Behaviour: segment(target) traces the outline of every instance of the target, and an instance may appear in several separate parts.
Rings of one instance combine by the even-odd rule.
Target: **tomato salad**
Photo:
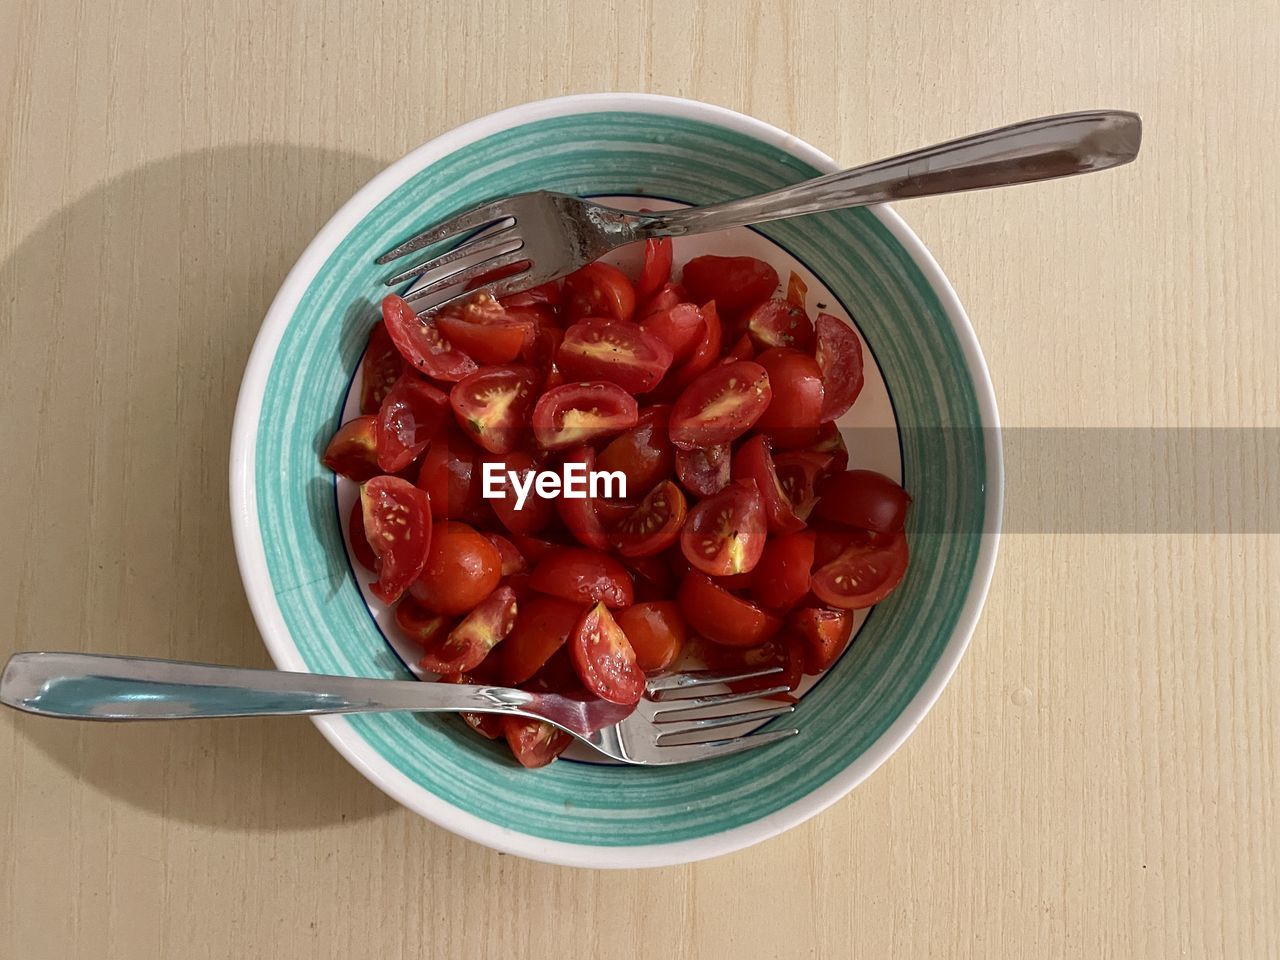
[[[856,611],[882,601],[903,579],[909,559],[903,526],[911,498],[894,480],[874,472],[848,468],[848,454],[835,422],[856,401],[863,382],[863,352],[855,331],[833,315],[806,313],[804,284],[793,274],[782,297],[776,270],[754,257],[699,256],[673,281],[671,240],[647,241],[642,272],[636,280],[599,261],[558,282],[499,299],[481,293],[424,321],[399,296],[386,296],[362,361],[360,415],[342,425],[322,455],[326,467],[360,484],[360,497],[346,523],[356,561],[376,575],[370,586],[407,636],[422,646],[421,667],[447,682],[497,683],[633,705],[642,697],[646,673],[693,660],[719,670],[777,664],[789,688],[831,667],[849,642]],[[623,474],[629,499],[526,497],[485,498],[480,477],[493,465],[514,480],[571,463]],[[554,760],[569,744],[570,736],[540,721],[475,714],[464,717],[480,736],[504,739],[520,763],[534,768]]]

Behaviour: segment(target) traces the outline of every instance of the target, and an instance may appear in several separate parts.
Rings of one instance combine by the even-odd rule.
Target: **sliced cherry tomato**
[[[669,282],[664,285],[637,310],[636,316],[643,319],[654,313],[668,309],[680,303],[686,303],[691,299],[683,286],[679,283]]]
[[[587,318],[608,318],[620,321],[630,321],[635,313],[636,298],[634,289],[630,281],[617,267],[601,262],[593,262],[563,278],[564,313],[571,322]]]
[[[324,466],[336,473],[360,483],[367,481],[381,472],[377,457],[376,417],[367,415],[354,418],[341,425],[327,446],[322,457]]]
[[[567,329],[556,355],[556,364],[568,380],[589,381],[604,381],[616,384],[630,394],[646,393],[658,384],[672,363],[672,351],[662,340],[630,322],[588,320],[574,324]]]
[[[365,535],[377,558],[377,580],[369,586],[374,595],[388,604],[396,601],[423,571],[433,539],[430,505],[427,495],[405,480],[389,476],[379,476],[368,481],[361,487],[361,501]]]
[[[612,539],[619,553],[625,557],[643,557],[654,556],[674,544],[685,522],[687,508],[685,498],[674,482],[667,480],[652,489],[635,509],[613,528]]]
[[[854,615],[848,610],[817,608],[807,608],[793,612],[787,623],[800,637],[804,646],[804,673],[812,675],[823,673],[833,665],[847,646],[852,633]]]
[[[724,334],[718,310],[714,301],[709,301],[698,309],[703,322],[698,341],[689,359],[675,371],[670,379],[674,386],[684,388],[718,363]]]
[[[540,463],[529,453],[518,451],[501,456],[481,456],[476,463],[480,471],[482,495],[492,491],[500,492],[500,496],[485,496],[485,500],[504,527],[513,534],[530,535],[543,530],[553,519],[555,512],[554,502],[538,493],[536,478],[540,470]],[[510,478],[511,473],[516,473],[520,487],[528,490],[522,504]],[[486,474],[495,478],[488,489],[484,486]]]
[[[865,534],[849,544],[835,559],[815,570],[810,588],[821,601],[839,609],[861,609],[878,603],[891,593],[902,580],[907,568],[909,556],[905,537],[900,531],[888,538]]]
[[[573,739],[571,735],[545,721],[510,715],[501,715],[503,735],[517,761],[525,768],[540,768],[552,762],[571,744]]]
[[[692,356],[700,341],[705,326],[701,312],[693,303],[677,303],[668,308],[657,310],[645,316],[641,321],[641,329],[660,340],[670,349],[674,364],[682,364]]]
[[[770,404],[756,422],[755,429],[770,435],[776,444],[784,449],[804,446],[815,441],[823,404],[824,390],[821,372],[815,360],[808,355],[793,349],[783,347],[766,350],[755,359],[767,371],[772,395]]]
[[[528,436],[528,421],[534,402],[538,379],[532,368],[520,366],[498,366],[484,368],[458,382],[450,391],[449,402],[459,425],[484,449],[494,454],[505,454],[519,446]]]
[[[768,539],[762,556],[753,573],[753,589],[755,597],[764,608],[777,611],[790,609],[809,592],[816,540],[814,532],[807,530]]]
[[[497,549],[501,559],[500,575],[505,578],[517,574],[525,573],[528,567],[526,559],[512,542],[500,534],[484,530],[484,534]]]
[[[386,473],[395,473],[405,469],[416,460],[439,433],[447,418],[448,396],[412,372],[405,372],[386,395],[376,419],[375,432],[379,467]]]
[[[435,322],[440,332],[454,347],[481,364],[503,364],[511,362],[533,338],[535,331],[533,323],[528,319],[491,318],[482,323],[471,321],[463,317],[445,314],[436,318]],[[493,301],[496,310],[504,310],[497,302]]]
[[[635,287],[635,296],[642,301],[647,300],[659,291],[669,280],[673,258],[673,243],[670,237],[645,240],[643,268]]]
[[[731,447],[727,442],[689,450],[677,449],[675,459],[677,475],[683,487],[696,496],[708,497],[722,490],[729,482],[731,475]]]
[[[703,500],[690,511],[681,535],[681,549],[688,562],[696,569],[714,576],[727,576],[751,571],[759,561],[766,538],[766,520],[763,500],[753,480],[738,480],[729,484],[723,491]]]
[[[532,305],[545,305],[554,310],[559,309],[562,301],[562,295],[558,281],[551,281],[524,291],[504,296],[499,301],[503,306],[508,308]],[[519,261],[486,272],[470,281],[466,286],[466,290],[473,290],[493,283],[498,280],[524,272],[529,266],[529,261]]]
[[[761,645],[780,629],[782,621],[748,601],[735,596],[695,570],[688,573],[682,581],[677,601],[688,624],[695,632],[711,641],[729,646],[750,647]]]
[[[635,597],[639,601],[663,600],[671,596],[677,578],[667,560],[669,555],[639,558],[624,558],[624,563],[634,574]],[[683,559],[677,547],[674,552]]]
[[[479,603],[459,624],[442,639],[428,647],[420,663],[421,668],[440,674],[461,673],[474,669],[488,656],[490,651],[510,634],[517,617],[517,597],[510,587],[500,586]]]
[[[535,565],[531,579],[532,588],[545,594],[580,603],[603,602],[612,607],[625,607],[633,603],[634,589],[631,576],[619,561],[607,553],[586,548],[558,547],[547,552]]]
[[[864,382],[862,346],[858,335],[850,325],[829,314],[819,314],[816,325],[816,341],[815,358],[820,369],[825,391],[821,417],[823,421],[832,421],[843,415],[858,397]]]
[[[444,637],[454,625],[454,619],[427,610],[415,601],[409,594],[401,598],[395,607],[394,616],[397,624],[406,636],[424,647]]]
[[[621,612],[617,618],[618,625],[626,636],[634,652],[637,666],[645,672],[663,670],[676,661],[682,651],[687,635],[687,626],[677,604],[671,601],[637,603]]]
[[[455,426],[451,426],[433,440],[419,470],[417,486],[429,494],[434,518],[438,520],[448,518],[461,519],[474,518],[482,514],[483,503],[480,497],[479,471],[475,470],[476,448]]]
[[[798,516],[778,478],[767,438],[760,434],[755,434],[741,446],[732,458],[732,475],[734,479],[748,479],[753,481],[761,496],[770,533],[775,534],[793,533],[802,529],[805,524],[804,519]]]
[[[667,436],[670,408],[656,405],[639,412],[636,425],[609,442],[597,457],[597,468],[603,471],[622,472],[626,478],[626,496],[637,497],[671,475],[674,463],[674,450]]]
[[[723,313],[731,315],[742,312],[771,297],[779,285],[779,277],[773,267],[761,260],[750,257],[727,257],[704,255],[691,260],[684,265],[682,281],[697,302],[715,300]]]
[[[761,351],[779,347],[789,347],[805,351],[812,350],[814,341],[814,328],[803,307],[798,308],[787,300],[769,299],[753,308],[745,317],[746,332]]]
[[[353,504],[349,515],[347,532],[352,554],[358,563],[369,571],[376,571],[377,559],[369,543],[364,530],[362,503],[357,499]]]
[[[817,486],[827,474],[832,460],[831,455],[808,450],[780,452],[773,459],[774,472],[779,486],[786,498],[792,513],[802,521],[807,521],[817,502]]]
[[[583,605],[559,598],[533,593],[520,604],[514,628],[502,645],[500,678],[504,684],[512,685],[522,683],[533,677],[564,644],[574,629],[583,611]]]
[[[743,334],[736,343],[725,355],[721,362],[724,363],[730,363],[742,360],[751,360],[755,355],[754,345],[749,335]]]
[[[513,533],[512,540],[530,565],[535,563],[559,545],[550,541],[529,535]]]
[[[404,361],[391,339],[384,322],[380,320],[371,328],[366,348],[361,361],[361,395],[360,412],[367,415],[377,413],[386,395],[404,370]]]
[[[450,344],[433,322],[424,321],[416,316],[411,305],[396,295],[389,295],[382,300],[383,318],[392,341],[406,362],[421,373],[438,380],[454,382],[477,370],[475,361]]]
[[[790,271],[787,288],[787,302],[797,309],[805,310],[807,299],[807,285],[795,271]]]
[[[609,541],[597,510],[598,499],[591,495],[590,485],[586,484],[585,497],[569,497],[565,491],[554,501],[556,509],[564,523],[577,541],[585,546],[597,549],[607,549]],[[595,454],[591,447],[583,445],[565,454],[566,477],[569,464],[580,464],[583,468],[584,476],[589,478],[597,467]]]
[[[689,449],[730,442],[740,436],[752,427],[768,407],[772,396],[768,372],[761,366],[751,361],[741,361],[713,368],[696,379],[681,393],[672,410],[669,429],[670,439],[676,447]]]
[[[474,731],[489,740],[495,740],[503,736],[502,715],[470,712],[464,712],[459,715]],[[459,684],[473,684],[487,682],[472,674],[462,673],[441,675],[437,682]]]
[[[431,539],[431,547],[420,573],[409,589],[414,599],[430,610],[448,615],[464,614],[475,607],[497,587],[501,574],[501,556],[497,548],[484,536],[466,524],[454,521],[448,521],[437,527]]]
[[[819,425],[818,434],[813,443],[808,449],[814,453],[825,454],[831,456],[831,462],[823,469],[828,473],[834,473],[843,472],[847,467],[849,458],[846,444],[840,428],[833,422],[828,421]]]
[[[819,500],[814,512],[817,517],[864,530],[893,533],[902,529],[911,498],[899,484],[882,474],[867,470],[850,470],[827,478],[821,483]]]
[[[609,702],[624,705],[637,704],[645,690],[645,678],[637,663],[635,653],[627,637],[602,601],[582,615],[569,641],[569,652],[578,675],[589,692]]]
[[[734,692],[760,691],[785,685],[788,691],[765,695],[770,699],[794,703],[796,698],[789,692],[797,689],[803,677],[803,645],[799,637],[792,632],[784,631],[753,648],[731,647],[713,643],[705,645],[704,659],[709,669],[724,673],[744,673],[776,666],[782,668],[781,672],[730,682],[727,687]]]
[[[532,421],[535,437],[544,449],[563,449],[634,427],[638,420],[638,406],[635,399],[615,384],[602,382],[570,383],[548,391],[538,400],[533,412]]]
[[[609,530],[635,510],[638,505],[635,501],[627,501],[610,498],[596,498],[595,503],[596,513],[604,530]]]

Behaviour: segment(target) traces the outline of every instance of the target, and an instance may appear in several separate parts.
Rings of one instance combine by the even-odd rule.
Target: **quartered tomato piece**
[[[514,535],[531,535],[544,529],[552,521],[555,511],[554,503],[537,492],[536,477],[540,468],[539,462],[529,453],[517,451],[501,456],[481,456],[477,461],[477,468],[481,473],[481,490],[485,493],[484,478],[486,469],[496,478],[488,490],[501,492],[501,496],[485,497],[485,501],[506,529]],[[522,503],[510,477],[513,472],[516,476],[516,485],[528,491]]]
[[[327,446],[321,459],[324,466],[336,473],[360,483],[367,481],[381,472],[377,456],[376,417],[367,415],[354,418],[341,425]]]
[[[500,573],[503,578],[527,572],[527,561],[514,544],[507,538],[491,531],[485,531],[484,534],[497,549],[501,559]]]
[[[732,462],[732,476],[736,479],[749,479],[754,481],[762,499],[770,533],[775,534],[793,533],[802,529],[805,524],[804,519],[798,516],[777,477],[767,438],[759,433],[746,441],[734,455]]]
[[[368,570],[372,571],[376,570],[377,559],[369,543],[364,530],[362,503],[357,499],[353,504],[349,515],[347,531],[352,553],[359,564]]]
[[[722,490],[729,482],[731,475],[731,447],[727,442],[688,450],[682,449],[676,451],[675,461],[677,476],[686,490],[698,497],[708,497]]]
[[[571,383],[549,390],[538,401],[531,416],[535,437],[544,449],[562,449],[614,434],[635,426],[638,420],[638,406],[635,399],[615,384],[602,382]]]
[[[567,379],[582,381],[604,381],[616,384],[628,393],[637,394],[649,391],[658,384],[672,363],[672,351],[662,340],[630,322],[587,320],[568,327],[556,355],[556,363]]]
[[[853,615],[849,610],[817,608],[807,608],[793,612],[787,623],[798,635],[803,643],[804,657],[803,669],[806,674],[814,675],[824,672],[834,664],[849,642],[852,633]]]
[[[802,521],[807,521],[818,499],[817,487],[829,470],[832,460],[832,455],[808,450],[778,453],[773,459],[774,472],[779,486],[786,498],[792,513]]]
[[[417,486],[429,494],[431,500],[432,514],[435,519],[467,519],[482,514],[483,503],[480,498],[480,476],[476,466],[476,450],[471,441],[461,434],[457,427],[450,425],[432,441],[419,469]]]
[[[443,314],[434,319],[439,331],[454,347],[481,364],[505,364],[516,358],[535,334],[535,325],[530,319],[509,317],[501,305],[490,298],[494,308],[493,315],[485,318],[483,322],[474,322],[466,317]]]
[[[685,522],[687,508],[685,498],[674,482],[667,480],[651,490],[633,511],[613,528],[612,540],[622,557],[649,557],[657,554],[674,544]]]
[[[484,536],[468,525],[454,521],[448,521],[437,527],[420,573],[409,589],[414,599],[430,610],[447,615],[458,615],[470,611],[497,588],[501,573],[501,557],[496,547]]]
[[[510,634],[517,617],[517,598],[511,587],[501,586],[496,589],[463,618],[461,622],[442,639],[428,647],[420,663],[421,668],[440,674],[463,673],[478,667],[492,649]]]
[[[530,412],[534,404],[538,378],[531,368],[520,366],[497,366],[484,368],[458,382],[450,391],[449,401],[458,424],[483,448],[491,453],[505,454],[519,446],[528,436]]]
[[[406,595],[402,597],[396,605],[394,615],[396,623],[407,637],[425,647],[446,636],[455,623],[453,619],[425,609],[410,596]]]
[[[821,372],[816,361],[809,355],[790,348],[781,347],[767,350],[755,359],[767,371],[772,395],[769,406],[756,422],[755,428],[770,435],[778,446],[785,448],[804,446],[815,441],[823,406],[824,390]]]
[[[802,310],[806,308],[808,286],[795,271],[790,271],[788,280],[786,301],[795,308]]]
[[[902,580],[908,566],[908,549],[905,537],[900,531],[890,536],[861,533],[854,538],[835,559],[820,567],[813,573],[811,588],[815,595],[826,604],[841,609],[861,609],[878,603],[891,593]]]
[[[360,413],[376,415],[387,393],[399,378],[404,369],[404,361],[391,339],[384,322],[379,320],[370,330],[367,346],[361,361],[361,392]]]
[[[696,302],[715,300],[723,313],[731,315],[742,312],[771,297],[779,285],[779,277],[773,267],[761,260],[751,257],[727,257],[704,255],[690,260],[683,268],[682,282]]]
[[[522,683],[534,676],[564,644],[574,629],[584,609],[583,604],[567,601],[560,598],[533,593],[520,604],[513,630],[502,646],[500,676],[503,683],[510,685]]]
[[[602,602],[612,607],[625,607],[633,603],[634,591],[631,576],[619,561],[607,553],[586,548],[558,547],[548,551],[535,565],[531,578],[532,587],[541,593],[584,604]]]
[[[700,571],[715,576],[727,576],[751,571],[759,561],[766,538],[766,520],[763,500],[753,480],[736,480],[719,493],[700,501],[691,511],[681,534],[681,549],[689,564]]]
[[[412,306],[396,295],[389,295],[382,300],[383,319],[391,339],[405,361],[415,370],[434,379],[453,382],[460,380],[477,369],[475,361],[454,347],[442,334],[434,322],[424,321],[416,316]]]
[[[821,483],[819,500],[814,513],[820,518],[864,530],[892,533],[902,529],[911,498],[899,484],[882,474],[868,470],[850,470],[827,478]]]
[[[698,634],[714,642],[729,646],[750,647],[761,645],[780,629],[782,621],[748,601],[735,596],[695,570],[688,573],[682,581],[677,601],[689,627]]]
[[[571,321],[589,318],[607,318],[625,322],[631,320],[635,312],[636,298],[634,289],[629,279],[617,267],[601,262],[594,262],[572,273],[563,279],[564,315]]]
[[[730,442],[740,436],[752,427],[768,407],[772,396],[768,372],[761,366],[751,361],[740,361],[713,368],[694,380],[678,398],[672,410],[669,429],[670,439],[676,447],[689,449]]]
[[[684,363],[691,357],[700,342],[705,326],[700,309],[692,303],[678,303],[668,308],[655,310],[644,317],[640,323],[641,329],[660,340],[670,349],[674,364]]]
[[[618,625],[626,636],[634,652],[637,666],[645,672],[663,670],[676,661],[682,651],[687,635],[687,626],[677,604],[671,601],[637,603],[620,612],[617,618]]]
[[[680,283],[667,282],[645,302],[641,306],[635,315],[643,320],[654,313],[668,309],[678,304],[690,302],[690,298],[684,287]]]
[[[637,704],[645,689],[645,678],[636,661],[636,656],[625,634],[614,619],[605,604],[600,602],[583,614],[569,640],[569,652],[576,671],[588,691],[607,701],[623,705]]]
[[[501,720],[503,735],[516,760],[525,768],[537,768],[545,766],[557,758],[573,742],[571,735],[545,721],[510,715],[502,715]]]
[[[747,333],[760,350],[766,350],[776,347],[789,347],[805,351],[812,350],[814,339],[814,328],[803,307],[798,307],[784,299],[769,299],[754,307],[745,317],[744,321]]]
[[[673,258],[673,243],[670,237],[645,240],[643,268],[635,287],[635,296],[641,301],[647,300],[659,291],[669,280]]]
[[[386,473],[395,473],[404,469],[416,460],[439,433],[448,415],[448,396],[412,372],[405,372],[384,398],[376,420],[375,431],[379,467]]]
[[[786,610],[798,603],[809,592],[811,572],[814,563],[815,533],[807,530],[770,538],[766,544],[760,560],[753,572],[753,591],[755,597],[763,607],[772,610]]]
[[[824,388],[824,397],[821,418],[824,422],[837,419],[850,408],[861,391],[864,382],[862,346],[859,337],[850,325],[828,314],[819,314],[816,325],[816,338],[815,359],[820,369]]]
[[[588,482],[585,497],[570,497],[563,490],[555,502],[555,507],[564,523],[576,540],[586,546],[598,549],[607,549],[608,543],[605,527],[597,511],[597,499],[591,495],[590,485]],[[567,453],[563,461],[567,471],[569,464],[580,464],[586,477],[590,477],[597,467],[595,454],[591,447],[583,445]]]
[[[636,425],[610,441],[599,454],[596,465],[598,470],[623,473],[626,478],[626,496],[638,497],[672,474],[674,462],[674,450],[667,435],[670,410],[665,406],[654,406],[640,411]]]
[[[369,586],[374,595],[388,604],[396,601],[423,571],[432,541],[432,526],[430,506],[427,495],[403,479],[389,476],[377,476],[361,487],[361,503],[366,537],[377,559],[377,580]]]

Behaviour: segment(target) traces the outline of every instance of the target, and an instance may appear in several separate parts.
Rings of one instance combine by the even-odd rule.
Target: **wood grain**
[[[87,649],[266,665],[238,584],[227,521],[227,442],[238,380],[259,320],[289,265],[329,213],[384,164],[438,132],[499,107],[571,91],[648,90],[722,103],[780,125],[849,163],[1028,116],[1102,105],[1140,110],[1148,132],[1140,163],[1115,174],[902,207],[952,278],[978,328],[1010,427],[1280,427],[1279,271],[1280,7],[1276,0],[999,3],[992,0],[745,2],[404,3],[9,0],[0,6],[0,488],[8,493],[0,590],[6,649]],[[910,742],[854,794],[806,825],[749,851],[691,867],[627,873],[568,871],[497,855],[408,815],[364,781],[303,720],[112,727],[44,722],[6,712],[0,726],[0,957],[738,957],[1264,957],[1280,942],[1280,733],[1277,722],[1280,537],[1228,527],[1124,534],[1076,527],[1035,479],[1051,475],[1044,444],[1010,449],[1009,513],[1044,520],[1006,538],[986,615],[956,679]],[[1276,498],[1276,474],[1256,478],[1258,496]],[[1160,502],[1161,490],[1135,490],[1134,503]],[[1214,463],[1192,465],[1212,491]]]

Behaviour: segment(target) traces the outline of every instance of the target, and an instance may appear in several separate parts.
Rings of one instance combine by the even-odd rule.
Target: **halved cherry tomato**
[[[626,636],[634,652],[637,666],[645,672],[662,670],[668,667],[679,657],[687,636],[687,627],[676,603],[671,601],[637,603],[622,611],[617,618],[618,625]]]
[[[754,345],[749,335],[743,334],[731,349],[726,353],[721,362],[724,363],[730,363],[741,360],[751,360],[755,355]]]
[[[674,387],[682,388],[687,386],[716,364],[719,359],[724,333],[716,303],[711,300],[699,307],[699,313],[703,322],[698,341],[688,360],[674,372],[670,379]]]
[[[459,715],[474,731],[489,740],[495,740],[503,735],[502,715],[484,713],[464,712]],[[459,684],[474,684],[484,682],[479,677],[466,673],[442,674],[437,682]]]
[[[656,555],[671,546],[679,536],[686,519],[686,500],[674,482],[667,480],[650,491],[636,508],[613,528],[612,539],[619,553],[625,557],[644,557]]]
[[[794,703],[796,699],[790,692],[797,689],[803,677],[803,643],[792,631],[783,631],[755,647],[732,647],[714,643],[705,645],[704,659],[709,669],[723,673],[745,673],[775,666],[783,668],[780,672],[728,683],[729,689],[734,692],[758,691],[784,686],[788,691],[765,695],[769,699]]]
[[[361,501],[365,535],[377,558],[377,580],[369,586],[374,595],[388,604],[396,601],[423,571],[433,539],[430,505],[427,495],[405,480],[389,476],[378,476],[361,486]]]
[[[663,600],[673,595],[673,587],[677,576],[668,562],[669,555],[639,558],[624,558],[624,563],[634,575],[634,583],[635,597],[637,601]],[[677,547],[674,552],[683,562],[683,558]]]
[[[762,366],[750,361],[740,361],[711,369],[696,379],[681,393],[672,410],[669,429],[670,439],[676,447],[688,449],[733,441],[752,427],[768,407],[772,396],[768,374]]]
[[[489,652],[509,635],[516,620],[517,610],[517,597],[510,587],[500,586],[474,607],[448,635],[428,647],[420,663],[421,668],[440,674],[461,673],[474,669],[488,656]]]
[[[635,314],[643,320],[654,313],[668,309],[680,303],[690,302],[690,298],[684,287],[680,283],[668,282],[661,287],[654,295],[641,305]]]
[[[538,672],[557,650],[561,648],[574,629],[584,609],[582,604],[534,593],[520,604],[513,630],[502,646],[500,676],[504,684],[512,685],[522,683]]]
[[[594,262],[583,267],[563,279],[564,315],[571,321],[589,318],[609,318],[620,321],[630,321],[635,313],[636,298],[634,289],[629,279],[617,267],[601,262]]]
[[[798,308],[787,300],[769,299],[753,308],[745,317],[745,327],[753,342],[762,350],[779,347],[789,347],[807,351],[813,348],[814,328],[802,306]]]
[[[771,388],[772,398],[768,407],[755,423],[755,429],[770,435],[778,446],[785,448],[804,446],[815,440],[822,409],[824,393],[821,371],[813,357],[793,349],[782,347],[767,350],[755,359],[767,371]]]
[[[902,529],[911,498],[899,484],[882,474],[868,470],[852,470],[826,478],[820,486],[820,497],[814,514],[823,519],[865,530],[893,533]]]
[[[604,381],[616,384],[630,394],[646,393],[658,384],[672,363],[672,351],[662,340],[630,322],[587,320],[568,327],[556,355],[556,363],[568,380],[589,381]]]
[[[404,368],[404,361],[391,339],[384,322],[380,320],[371,328],[365,351],[361,360],[361,394],[360,413],[365,414],[376,414],[387,393],[399,378]]]
[[[654,406],[639,412],[636,425],[609,442],[597,457],[597,469],[604,471],[621,471],[626,478],[626,494],[630,497],[638,497],[672,474],[674,459],[674,450],[667,435],[670,410],[665,406]]]
[[[780,629],[782,621],[748,601],[735,596],[696,570],[688,573],[682,581],[677,600],[681,611],[690,627],[700,635],[711,641],[729,646],[748,647],[761,645]]]
[[[590,484],[588,482],[585,497],[569,497],[563,490],[555,502],[555,507],[564,523],[577,541],[588,547],[605,550],[608,546],[608,538],[603,524],[597,512],[597,499],[591,496]],[[570,464],[582,464],[585,477],[590,478],[597,467],[595,454],[591,447],[583,445],[567,453],[563,461],[566,467]]]
[[[364,530],[362,503],[357,499],[353,504],[349,515],[347,532],[352,554],[358,563],[369,571],[376,571],[377,559],[369,543]]]
[[[424,647],[444,637],[454,625],[454,619],[427,610],[415,601],[410,594],[402,597],[396,605],[394,615],[397,624],[407,637]]]
[[[602,601],[611,607],[625,607],[633,603],[634,591],[631,576],[620,562],[609,554],[585,548],[558,547],[548,551],[536,564],[531,577],[532,588],[545,594],[580,603],[593,603]]]
[[[360,483],[367,481],[381,472],[377,456],[376,416],[366,415],[352,419],[341,425],[328,444],[322,456],[324,466],[336,473]]]
[[[456,349],[460,350],[480,364],[505,364],[516,358],[535,333],[534,324],[528,319],[491,318],[482,323],[472,322],[462,317],[444,314],[436,318],[435,322],[440,331]],[[504,309],[494,300],[494,305],[499,310]]]
[[[727,442],[689,450],[677,449],[675,459],[677,475],[682,485],[691,493],[700,497],[708,497],[722,490],[729,482],[731,475],[731,447]]]
[[[543,530],[551,521],[555,512],[554,503],[537,492],[536,479],[541,464],[530,454],[522,451],[516,451],[502,456],[490,455],[478,457],[477,468],[481,475],[481,489],[483,494],[485,470],[497,473],[497,481],[492,485],[502,496],[484,498],[504,527],[513,534],[530,535]],[[518,478],[518,483],[523,487],[527,484],[527,494],[522,505],[518,507],[519,497],[510,480],[513,471]]]
[[[809,592],[811,572],[813,566],[816,536],[813,531],[806,530],[768,539],[758,565],[753,572],[753,592],[760,605],[771,610],[787,610],[799,602]]]
[[[601,497],[595,500],[595,510],[601,524],[606,531],[611,529],[618,523],[633,512],[639,504],[633,501]]]
[[[571,735],[545,721],[510,715],[501,715],[503,735],[516,760],[525,768],[537,768],[545,766],[557,758],[574,740]]]
[[[476,448],[455,426],[451,425],[433,440],[419,470],[417,486],[427,492],[430,497],[433,517],[438,520],[447,518],[460,519],[472,518],[482,513],[483,502],[480,498],[479,472],[475,468]]]
[[[551,281],[528,290],[502,297],[499,302],[506,308],[533,305],[546,305],[553,310],[558,309],[562,301],[562,295],[558,281]],[[474,290],[501,279],[521,273],[528,269],[529,261],[519,261],[486,272],[467,283],[466,290]]]
[[[413,598],[428,609],[447,615],[456,615],[468,612],[496,589],[501,575],[501,555],[495,546],[484,536],[466,524],[448,520],[435,530],[428,553],[420,573],[409,589]]]
[[[530,535],[520,534],[512,532],[512,539],[517,548],[530,564],[534,564],[550,551],[558,546],[556,543]]]
[[[673,257],[673,243],[670,237],[645,240],[643,268],[635,287],[636,298],[642,301],[652,297],[669,280]]]
[[[753,480],[736,480],[719,493],[703,500],[692,509],[681,533],[681,549],[688,562],[699,571],[715,576],[727,576],[751,571],[759,561],[766,538],[766,520],[763,500]]]
[[[827,474],[832,460],[831,455],[808,450],[780,452],[773,459],[774,472],[779,486],[785,496],[793,514],[802,521],[807,521],[818,499],[817,486]]]
[[[638,420],[638,406],[635,399],[615,384],[602,382],[571,383],[549,390],[538,401],[531,416],[535,437],[544,449],[561,449],[620,432],[635,426]]]
[[[831,462],[824,468],[827,473],[836,473],[844,471],[847,467],[849,458],[847,447],[841,430],[834,422],[826,421],[819,426],[817,435],[813,443],[807,450],[820,454],[828,454],[831,458]]]
[[[852,634],[853,616],[848,610],[817,608],[807,608],[793,612],[787,623],[800,637],[804,646],[804,672],[811,675],[820,674],[832,666],[846,647]]]
[[[641,329],[660,340],[671,350],[673,364],[682,364],[690,358],[701,340],[705,324],[700,310],[693,303],[678,303],[668,308],[656,310],[643,318],[640,323]]]
[[[411,305],[396,295],[389,295],[382,300],[383,318],[392,341],[406,362],[421,373],[438,380],[457,381],[478,369],[475,361],[454,347],[444,337],[434,323],[418,318]]]
[[[607,701],[623,705],[637,704],[645,690],[645,678],[636,661],[636,656],[625,634],[614,619],[605,604],[601,601],[582,615],[569,641],[569,652],[577,673],[588,691]]]
[[[761,260],[751,257],[727,257],[704,255],[690,260],[683,268],[682,282],[697,301],[715,300],[723,313],[733,315],[750,308],[773,295],[779,284],[779,277],[773,267]]]
[[[527,561],[514,544],[508,539],[500,534],[490,531],[484,531],[484,534],[497,549],[501,559],[500,573],[503,578],[527,572]]]
[[[815,595],[825,603],[841,609],[860,609],[874,605],[884,599],[902,580],[907,568],[909,556],[905,537],[900,531],[890,536],[863,534],[850,544],[833,560],[813,572],[811,588]]]
[[[449,402],[459,425],[482,447],[491,453],[504,454],[514,450],[527,436],[529,415],[534,403],[537,377],[532,369],[522,366],[497,366],[484,368],[458,382],[450,391]]]
[[[825,391],[821,417],[824,422],[835,420],[844,414],[858,397],[864,382],[862,346],[859,337],[850,325],[829,314],[819,314],[816,325],[816,341],[815,358],[820,369]]]
[[[732,475],[734,479],[752,479],[761,496],[770,534],[795,533],[805,526],[804,520],[797,515],[777,476],[768,440],[763,434],[755,434],[741,446],[732,458]]]
[[[375,423],[378,463],[383,472],[395,473],[404,469],[416,460],[439,433],[448,415],[448,396],[412,372],[405,372],[384,398]]]

